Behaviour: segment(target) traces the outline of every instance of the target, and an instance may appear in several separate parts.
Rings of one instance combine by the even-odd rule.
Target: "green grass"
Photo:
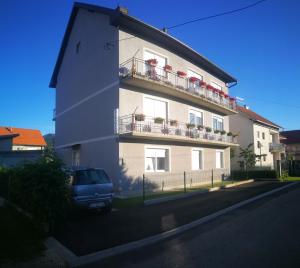
[[[0,250],[0,267],[1,263],[10,262],[25,261],[30,259],[41,254],[44,249],[43,243],[44,233],[35,226],[31,219],[21,214],[11,207],[5,206],[7,207],[0,207]]]
[[[300,181],[300,177],[288,177],[281,180],[285,181]]]
[[[142,196],[138,196],[136,197],[130,197],[122,199],[118,198],[115,198],[113,202],[113,207],[117,209],[129,208],[139,206],[143,206],[143,200]],[[184,193],[184,188],[179,188],[181,189],[178,189],[163,191],[147,193],[146,194],[145,200],[149,200],[154,199],[170,196],[178,195]],[[187,194],[189,192],[202,191],[206,191],[211,188],[211,183],[203,185],[194,187],[187,187],[186,190]],[[233,181],[224,181],[220,182],[214,182],[214,187],[218,187],[225,186],[225,185],[233,183]]]

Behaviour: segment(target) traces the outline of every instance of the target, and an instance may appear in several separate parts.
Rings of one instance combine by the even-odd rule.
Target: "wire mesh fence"
[[[147,173],[143,174],[143,181],[142,185],[143,199],[147,199],[149,196],[162,194],[183,193],[193,190],[211,188],[219,185],[229,180],[230,176],[229,170],[225,169],[212,169],[210,170],[194,171],[174,173]]]

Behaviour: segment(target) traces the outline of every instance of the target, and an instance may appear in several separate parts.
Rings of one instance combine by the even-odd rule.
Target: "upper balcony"
[[[174,73],[167,64],[163,69],[148,61],[144,61],[136,58],[133,58],[128,60],[120,65],[119,74],[122,82],[134,86],[144,88],[188,101],[225,115],[237,114],[236,105],[236,100],[222,91],[217,89],[194,77],[187,78],[185,73],[181,72]]]
[[[187,143],[192,144],[199,144],[216,145],[224,147],[230,147],[238,146],[236,135],[222,131],[215,131],[207,127],[194,125],[194,124],[178,122],[177,120],[166,120],[162,118],[154,118],[146,116],[142,114],[132,114],[119,117],[118,122],[118,134],[130,138],[135,138],[155,140],[163,140]]]

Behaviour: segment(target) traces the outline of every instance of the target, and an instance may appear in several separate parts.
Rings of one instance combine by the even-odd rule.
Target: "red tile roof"
[[[284,131],[280,132],[280,136],[281,135],[285,137],[285,139],[281,140],[282,143],[287,144],[300,143],[300,130],[294,130],[290,131]]]
[[[23,145],[42,146],[46,146],[46,142],[45,142],[44,138],[39,130],[28,129],[9,127],[0,127],[0,137],[3,136],[12,136],[10,135],[18,134],[17,136],[13,137],[13,145]]]
[[[278,128],[280,128],[280,126],[265,118],[256,113],[248,108],[243,107],[238,105],[237,108],[238,111],[246,115],[248,118],[258,122],[273,126],[273,127]]]

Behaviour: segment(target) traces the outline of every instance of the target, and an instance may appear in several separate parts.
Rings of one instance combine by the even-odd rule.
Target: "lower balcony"
[[[194,144],[203,144],[227,147],[239,146],[237,143],[237,137],[228,133],[221,134],[221,131],[216,131],[200,126],[196,126],[189,123],[181,123],[174,120],[167,120],[160,118],[154,118],[136,114],[133,114],[119,117],[118,124],[118,134],[123,137],[134,138],[157,140],[173,141]]]
[[[269,151],[272,153],[279,153],[284,152],[285,148],[284,149],[284,144],[278,143],[270,143],[269,146]]]

